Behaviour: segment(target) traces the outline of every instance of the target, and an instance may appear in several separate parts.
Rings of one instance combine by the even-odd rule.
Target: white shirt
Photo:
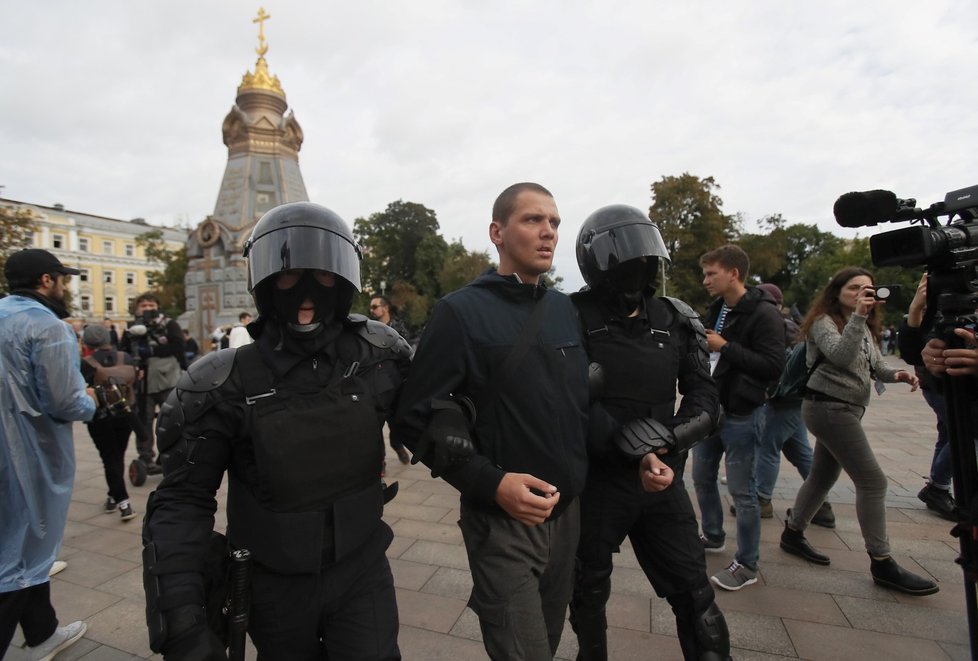
[[[229,348],[237,348],[252,343],[253,339],[248,332],[245,326],[241,325],[233,327],[229,335]]]

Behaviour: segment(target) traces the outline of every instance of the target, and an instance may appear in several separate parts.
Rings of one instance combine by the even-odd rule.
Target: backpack
[[[769,394],[770,399],[799,399],[804,396],[808,380],[822,361],[824,360],[824,356],[819,356],[811,367],[807,368],[807,341],[801,341],[786,351],[785,366],[776,385]]]
[[[111,415],[124,415],[135,404],[136,394],[135,384],[137,377],[137,371],[135,366],[124,362],[124,353],[120,351],[114,351],[115,364],[111,366],[105,366],[100,363],[91,355],[85,357],[84,360],[95,369],[93,385],[103,387],[106,398],[106,405]],[[125,402],[125,406],[120,406],[120,402]]]

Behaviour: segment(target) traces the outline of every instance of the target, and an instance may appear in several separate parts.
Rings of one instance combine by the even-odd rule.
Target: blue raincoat
[[[85,393],[85,384],[80,372],[79,348],[75,332],[49,309],[31,298],[13,295],[0,300],[0,593],[19,590],[48,581],[48,572],[58,553],[64,532],[74,479],[75,460],[71,421],[91,420],[96,405]]]

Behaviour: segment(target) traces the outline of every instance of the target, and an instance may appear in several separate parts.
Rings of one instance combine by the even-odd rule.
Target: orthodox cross
[[[266,13],[263,7],[260,7],[257,17],[251,22],[259,24],[259,45],[255,52],[262,58],[268,49],[265,39],[263,30],[264,26],[264,21],[270,19],[270,15]]]

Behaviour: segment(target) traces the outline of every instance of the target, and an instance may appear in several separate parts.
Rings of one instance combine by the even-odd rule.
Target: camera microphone
[[[147,327],[143,324],[134,324],[127,329],[133,335],[139,337],[145,336],[148,331]]]
[[[833,211],[837,223],[844,227],[851,227],[871,226],[893,219],[899,207],[898,200],[894,192],[883,190],[875,190],[864,192],[851,192],[841,195],[834,204]]]

